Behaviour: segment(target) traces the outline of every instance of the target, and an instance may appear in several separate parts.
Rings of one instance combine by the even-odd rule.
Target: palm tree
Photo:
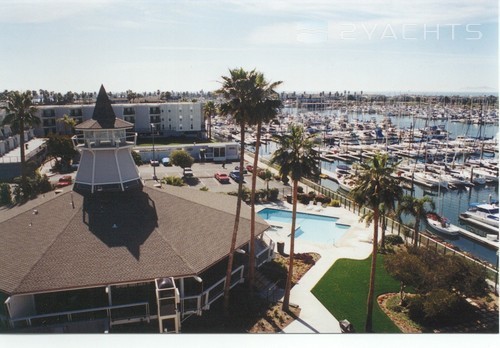
[[[415,219],[414,226],[414,230],[413,243],[415,247],[418,246],[419,240],[419,227],[421,219],[426,219],[426,215],[431,211],[435,210],[435,204],[433,200],[428,196],[424,196],[421,198],[416,198],[412,196],[406,195],[402,198],[397,210],[397,215],[399,216],[403,213],[412,215]],[[426,209],[427,205],[431,208],[428,210]]]
[[[222,76],[222,87],[215,92],[219,94],[226,100],[220,105],[220,111],[222,115],[227,116],[231,115],[240,127],[240,148],[239,177],[243,178],[245,127],[250,114],[256,105],[260,95],[259,91],[256,87],[256,83],[258,74],[253,70],[247,73],[243,68],[229,70],[230,76]],[[224,312],[228,316],[229,308],[229,293],[231,282],[231,277],[238,230],[242,203],[243,180],[239,180],[238,187],[238,194],[234,225],[231,242],[226,273],[226,279],[224,289]]]
[[[252,176],[251,195],[250,199],[251,203],[251,222],[249,262],[249,270],[248,277],[250,290],[252,291],[255,277],[255,204],[257,173],[259,155],[262,129],[262,124],[267,123],[276,117],[282,104],[278,94],[275,89],[283,82],[279,81],[272,83],[267,82],[262,74],[258,73],[256,81],[260,96],[255,109],[249,114],[248,124],[257,126],[254,158]]]
[[[208,121],[208,137],[210,141],[212,138],[212,117],[216,114],[217,110],[215,103],[212,101],[208,101],[204,106],[204,115],[205,117]]]
[[[282,177],[290,176],[293,184],[292,219],[290,242],[288,273],[285,288],[284,298],[282,307],[283,311],[289,311],[291,284],[293,275],[294,249],[298,188],[299,180],[306,176],[312,176],[316,177],[320,174],[317,161],[317,157],[313,150],[314,146],[313,142],[307,137],[302,126],[298,125],[292,125],[290,133],[278,136],[278,148],[273,154],[271,160],[271,164],[277,164],[279,167],[279,172]]]
[[[367,301],[367,310],[365,326],[365,332],[372,332],[372,319],[374,295],[376,265],[378,249],[378,230],[380,214],[380,208],[382,204],[386,212],[394,209],[395,201],[402,195],[402,190],[397,181],[390,175],[395,171],[396,166],[389,163],[387,154],[377,153],[373,158],[361,163],[357,167],[357,174],[354,178],[354,187],[349,194],[360,207],[367,206],[373,210],[373,226],[372,255],[369,290]]]
[[[24,135],[25,127],[35,126],[40,124],[40,119],[36,116],[37,108],[32,103],[31,91],[27,91],[23,93],[17,91],[11,91],[4,99],[5,105],[0,108],[6,111],[6,115],[2,123],[2,125],[10,124],[14,132],[19,132],[20,136],[21,173],[21,186],[24,187],[26,180],[26,175],[25,140]]]
[[[66,135],[69,128],[70,134],[73,134],[74,133],[74,129],[77,123],[74,119],[69,116],[65,114],[62,118],[57,119],[57,122],[62,124],[64,128],[64,134]]]

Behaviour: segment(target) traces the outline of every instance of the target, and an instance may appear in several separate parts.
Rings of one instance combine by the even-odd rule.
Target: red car
[[[215,179],[216,179],[221,183],[229,183],[230,181],[229,176],[227,174],[219,172],[218,172],[214,174]]]
[[[72,177],[68,175],[61,177],[56,185],[57,188],[68,186],[72,184]]]

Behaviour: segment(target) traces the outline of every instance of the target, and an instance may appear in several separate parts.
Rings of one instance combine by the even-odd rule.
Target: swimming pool
[[[351,226],[337,223],[338,218],[311,214],[298,212],[296,218],[296,224],[299,228],[295,231],[295,238],[312,242],[332,245],[346,233]],[[259,216],[270,223],[277,222],[292,224],[292,212],[276,209],[266,208],[257,213]]]

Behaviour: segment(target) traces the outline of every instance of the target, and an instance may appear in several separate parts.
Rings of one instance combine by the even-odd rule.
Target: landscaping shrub
[[[334,199],[330,201],[329,206],[336,207],[340,207],[341,205],[340,201],[335,199]]]
[[[315,265],[315,262],[312,256],[312,255],[304,253],[297,253],[299,254],[295,254],[295,259],[298,260],[302,261],[305,264],[311,265]]]
[[[323,204],[331,204],[329,203],[333,200],[331,198],[326,196],[322,194],[317,194],[315,198],[315,201],[320,203]]]
[[[449,326],[464,322],[468,320],[472,320],[474,316],[474,312],[470,310],[470,305],[462,298],[458,294],[442,289],[437,289],[424,296],[416,296],[410,299],[408,307],[409,311],[409,317],[414,321],[425,326],[440,327]]]
[[[1,183],[0,186],[0,205],[7,205],[12,203],[11,189],[9,184],[5,183]]]
[[[385,243],[389,245],[400,245],[404,244],[404,242],[401,236],[392,234],[385,236]]]
[[[279,189],[277,188],[273,188],[269,190],[269,198],[267,198],[271,201],[275,201],[278,200],[279,193]]]
[[[311,197],[310,199],[309,195],[303,193],[299,193],[297,199],[298,197],[298,201],[303,204],[308,205],[311,200]]]
[[[184,182],[183,179],[177,176],[167,176],[162,179],[162,182],[168,185],[177,186],[184,186]]]

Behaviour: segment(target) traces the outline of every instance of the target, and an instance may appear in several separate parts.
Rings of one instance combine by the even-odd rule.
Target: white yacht
[[[471,204],[468,210],[462,214],[463,216],[469,219],[498,228],[499,226],[499,208],[498,204],[483,203],[481,204]]]

